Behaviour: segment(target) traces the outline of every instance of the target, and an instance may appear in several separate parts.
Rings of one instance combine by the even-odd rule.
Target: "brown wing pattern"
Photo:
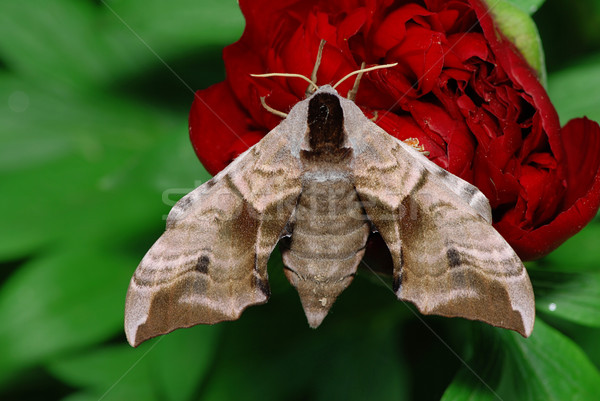
[[[463,317],[518,331],[526,337],[532,332],[535,315],[533,292],[526,270],[514,251],[490,224],[489,204],[483,195],[473,186],[435,166],[433,168],[422,161],[421,155],[416,156],[397,140],[377,128],[372,128],[368,135],[363,135],[366,150],[356,158],[354,171],[356,188],[369,217],[388,245],[394,261],[394,289],[399,299],[413,302],[422,313]]]
[[[269,296],[266,266],[270,254],[277,242],[291,214],[301,190],[300,173],[297,159],[291,155],[285,135],[278,135],[277,128],[255,146],[237,159],[221,173],[180,200],[173,208],[168,218],[166,232],[161,236],[144,257],[132,278],[127,295],[125,315],[125,330],[129,341],[134,347],[149,338],[172,331],[178,328],[236,319],[247,306],[266,302]]]

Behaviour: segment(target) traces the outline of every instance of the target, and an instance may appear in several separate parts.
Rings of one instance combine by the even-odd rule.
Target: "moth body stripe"
[[[366,249],[366,245],[364,245],[356,249],[344,252],[336,251],[324,251],[320,250],[316,251],[313,250],[305,252],[295,251],[289,251],[295,258],[306,260],[319,261],[343,261],[348,260],[354,258],[357,254]]]
[[[324,232],[316,230],[314,231],[308,228],[303,226],[295,227],[292,234],[294,237],[299,236],[304,236],[313,238],[316,241],[331,241],[338,240],[342,237],[350,237],[365,229],[364,228],[364,224],[353,226],[345,226],[349,229],[346,231],[335,231],[338,233]]]

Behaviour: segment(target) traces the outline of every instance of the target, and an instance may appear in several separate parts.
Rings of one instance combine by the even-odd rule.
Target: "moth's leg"
[[[289,115],[285,113],[272,108],[268,105],[267,105],[265,100],[265,96],[261,96],[260,98],[261,104],[267,111],[272,113],[273,114],[282,118],[285,118]]]
[[[402,141],[404,142],[404,143],[412,147],[416,150],[425,155],[425,156],[429,156],[430,152],[425,150],[424,146],[420,144],[418,138],[408,138]]]

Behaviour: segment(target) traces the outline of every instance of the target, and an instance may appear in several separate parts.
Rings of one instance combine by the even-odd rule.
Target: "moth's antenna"
[[[320,88],[316,85],[317,73],[322,57],[323,49],[326,42],[324,39],[322,39],[319,46],[317,57],[310,79],[300,74],[290,73],[277,73],[255,74],[250,74],[250,76],[255,77],[273,77],[277,76],[282,77],[293,77],[300,78],[304,80],[309,83],[309,85],[306,90],[306,96],[310,95]]]
[[[255,77],[276,77],[274,76],[283,77],[293,77],[300,78],[308,82],[308,83],[316,88],[317,91],[318,87],[318,86],[308,78],[300,74],[290,73],[268,73],[264,74],[250,74],[250,76]]]
[[[395,63],[389,64],[370,67],[368,68],[362,68],[348,74],[336,83],[333,87],[334,89],[339,86],[342,82],[354,75],[360,74],[378,69],[389,68],[390,68],[395,66],[399,64],[397,62]]]
[[[361,64],[361,68],[361,72],[358,74],[352,89],[348,92],[347,97],[349,100],[354,101],[356,97],[360,81],[364,72],[363,70],[364,70],[366,63],[363,61]]]
[[[317,55],[317,57],[311,76],[310,80],[316,87],[317,77],[317,73],[321,62],[324,46],[326,42],[324,39],[321,39]],[[305,94],[307,97],[311,95],[316,90],[310,90],[313,88],[309,85],[306,90]],[[318,90],[318,85],[317,88]]]
[[[306,77],[300,74],[290,73],[268,73],[264,74],[250,74],[250,76],[255,77],[276,77],[274,76],[283,77],[295,77],[300,78],[306,81],[311,85],[318,89],[318,87],[315,83],[311,81]],[[265,98],[263,95],[260,99],[262,106],[268,111],[280,117],[285,118],[287,117],[287,114],[272,108],[266,104]]]
[[[307,97],[319,89],[318,85],[316,83],[318,68],[319,68],[325,43],[327,42],[322,39],[319,46],[317,57],[310,79],[300,74],[290,73],[277,73],[255,74],[250,74],[250,76],[255,77],[293,77],[300,78],[310,83],[305,92]],[[265,109],[271,113],[283,118],[287,117],[286,113],[279,111],[273,108],[266,104],[265,98],[264,96],[259,98],[262,105]]]
[[[277,77],[300,78],[308,82],[308,87],[306,88],[306,92],[307,96],[319,88],[315,82],[316,80],[317,70],[321,61],[321,55],[326,41],[322,40],[319,46],[319,53],[317,56],[317,62],[314,69],[313,68],[312,80],[307,78],[303,75],[299,74],[295,74],[284,72],[273,72],[266,74],[250,74],[251,77],[265,78],[272,77]],[[268,105],[265,101],[265,97],[261,95],[260,100],[260,104],[270,113],[272,113],[281,118],[286,118],[287,114],[281,111],[275,109]]]

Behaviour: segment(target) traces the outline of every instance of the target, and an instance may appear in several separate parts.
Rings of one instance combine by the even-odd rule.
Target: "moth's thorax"
[[[332,93],[322,92],[314,95],[309,101],[307,115],[307,128],[308,141],[311,153],[325,156],[330,155],[334,156],[340,153],[345,153],[344,145],[346,140],[346,134],[344,128],[344,113],[338,96]]]
[[[351,163],[353,155],[352,148],[347,147],[347,135],[344,126],[344,113],[338,95],[328,92],[321,92],[314,95],[309,101],[307,111],[307,124],[306,141],[310,148],[300,151],[300,160],[302,164],[303,175],[302,179],[303,183],[311,181],[321,182],[328,181],[334,182],[342,178],[351,179]]]

